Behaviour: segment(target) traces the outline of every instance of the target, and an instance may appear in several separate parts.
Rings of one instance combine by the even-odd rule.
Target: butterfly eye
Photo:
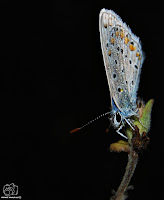
[[[116,112],[116,118],[117,122],[120,122],[121,121],[121,117],[119,112]]]
[[[119,127],[120,124],[122,119],[120,113],[118,112],[116,112],[113,119],[114,125],[115,127]]]

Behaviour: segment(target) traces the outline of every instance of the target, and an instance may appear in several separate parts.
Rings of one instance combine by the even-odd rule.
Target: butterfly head
[[[122,119],[123,121],[121,113],[118,111],[117,111],[113,113],[112,120],[114,128],[116,128],[120,127],[121,123],[122,125]]]

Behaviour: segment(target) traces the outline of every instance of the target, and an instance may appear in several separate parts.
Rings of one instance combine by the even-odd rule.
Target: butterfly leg
[[[134,127],[133,128],[134,124],[129,120],[131,119],[126,119],[125,117],[125,120],[127,123],[132,129],[133,130],[135,130]],[[132,126],[132,125],[133,125],[133,126]]]
[[[129,139],[127,137],[120,132],[120,128],[121,130],[123,126],[122,124],[116,131],[118,134],[127,139]]]
[[[131,121],[130,119],[125,119],[125,120],[132,129],[135,130],[134,127],[133,128],[134,125]],[[142,123],[140,119],[139,120],[139,121],[144,128],[145,126],[146,130],[148,128]],[[132,125],[133,125],[133,126],[132,126]]]

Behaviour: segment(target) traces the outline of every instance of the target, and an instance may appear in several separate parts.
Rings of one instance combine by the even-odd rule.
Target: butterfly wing
[[[140,73],[143,61],[143,55],[140,42],[139,43],[139,38],[135,36],[127,26],[126,24],[122,22],[121,18],[115,13],[111,10],[102,9],[100,13],[99,21],[100,37],[101,45],[104,61],[107,78],[111,96],[119,110],[126,116],[130,116],[133,115],[136,108],[136,95],[139,83]]]

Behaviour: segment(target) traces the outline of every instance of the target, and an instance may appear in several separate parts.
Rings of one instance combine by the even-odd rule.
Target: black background
[[[19,188],[19,195],[24,199],[41,199],[41,197],[62,200],[69,199],[88,200],[97,199],[106,200],[110,198],[112,189],[117,189],[123,175],[127,160],[126,153],[112,153],[108,150],[110,143],[122,139],[111,127],[109,133],[104,132],[109,125],[108,117],[104,117],[81,131],[71,135],[69,131],[84,124],[97,116],[110,110],[110,96],[102,56],[99,35],[99,13],[102,8],[113,9],[131,28],[134,33],[141,39],[146,58],[143,66],[138,94],[146,102],[151,98],[155,99],[152,115],[152,126],[149,134],[151,142],[147,150],[140,155],[139,162],[131,182],[136,188],[129,192],[129,199],[163,199],[162,183],[164,176],[162,165],[163,159],[163,78],[164,71],[163,60],[164,54],[163,27],[164,29],[162,5],[151,3],[145,7],[141,1],[112,1],[52,1],[48,3],[10,2],[5,0],[0,2],[0,28],[1,32],[0,41],[0,95],[1,99],[0,144],[0,193],[3,197],[2,187],[8,183],[15,183]]]

